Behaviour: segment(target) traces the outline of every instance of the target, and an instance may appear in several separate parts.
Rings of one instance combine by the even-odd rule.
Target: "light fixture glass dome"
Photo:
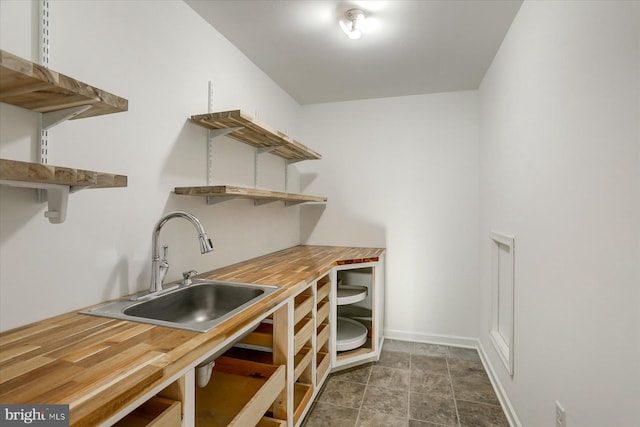
[[[345,13],[346,21],[341,19],[340,24],[341,28],[350,39],[357,39],[361,38],[362,34],[362,29],[365,19],[364,13],[358,9],[350,9]]]

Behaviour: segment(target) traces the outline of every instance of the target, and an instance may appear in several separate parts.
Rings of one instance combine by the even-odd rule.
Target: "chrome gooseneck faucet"
[[[161,218],[154,227],[152,238],[152,264],[151,279],[149,293],[153,294],[162,290],[163,282],[169,267],[167,260],[167,246],[164,247],[164,258],[161,262],[159,254],[158,239],[162,227],[170,220],[174,218],[182,218],[187,220],[197,229],[200,246],[200,250],[202,254],[213,251],[213,246],[212,242],[207,235],[202,225],[198,219],[190,213],[180,211],[176,211],[168,214]]]

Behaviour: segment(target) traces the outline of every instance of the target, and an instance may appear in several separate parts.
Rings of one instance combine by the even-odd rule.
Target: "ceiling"
[[[521,4],[521,0],[430,0],[346,1],[324,0],[184,0],[190,6],[302,105],[318,103],[477,89]],[[360,40],[351,40],[342,32],[338,20],[350,8],[358,8],[366,12],[367,25]]]

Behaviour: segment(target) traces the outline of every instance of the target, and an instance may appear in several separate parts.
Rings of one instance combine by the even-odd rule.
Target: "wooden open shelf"
[[[66,219],[68,197],[70,193],[86,188],[100,188],[127,187],[127,176],[48,165],[4,159],[0,159],[0,185],[46,190],[48,210],[44,213],[51,223],[60,224]]]
[[[264,364],[273,364],[273,356],[272,352],[270,352],[259,350],[240,347],[232,347],[224,353],[224,356],[236,359],[240,359]]]
[[[261,201],[283,201],[289,204],[294,204],[310,202],[323,203],[327,201],[327,197],[305,195],[272,191],[253,188],[225,185],[218,186],[180,187],[176,187],[174,191],[176,194],[183,195],[206,197],[213,203],[217,201],[224,201],[234,199],[249,199]]]
[[[235,359],[222,356],[217,359],[210,383],[204,388],[196,388],[196,426],[233,426],[240,427],[253,426],[262,421],[264,416],[280,393],[284,390],[286,381],[286,365],[276,366]]]
[[[307,369],[312,359],[312,351],[310,347],[304,347],[294,358],[294,381],[297,381],[305,370]]]
[[[268,349],[273,348],[273,324],[269,323],[261,323],[257,328],[239,341],[239,343],[251,346],[255,348]]]
[[[49,165],[4,159],[0,159],[0,184],[34,188],[44,188],[43,185],[46,184],[87,188],[100,188],[123,187],[127,187],[127,176]]]
[[[314,325],[314,318],[306,318],[294,326],[294,354],[298,354],[312,336],[315,328]]]
[[[124,418],[116,423],[113,427],[123,427],[174,426],[180,425],[181,421],[181,402],[155,396],[135,410]]]
[[[317,365],[316,372],[316,384],[319,385],[323,382],[323,380],[328,373],[329,368],[330,364],[330,358],[328,353],[322,352],[318,352],[316,361]]]
[[[191,122],[211,130],[228,130],[227,136],[257,148],[272,149],[271,153],[292,161],[321,159],[321,155],[283,133],[255,120],[255,119],[239,110],[232,110],[191,116]]]
[[[37,112],[42,113],[41,130],[49,129],[62,121],[127,111],[129,106],[127,100],[67,76],[46,68],[0,49],[0,101]],[[21,187],[34,188],[47,191],[47,201],[49,210],[44,213],[51,223],[60,224],[66,219],[67,203],[69,193],[82,188],[127,187],[127,177],[119,175],[34,163],[0,159],[0,184]]]
[[[294,324],[296,324],[305,317],[309,316],[313,308],[314,302],[313,294],[304,294],[297,295],[294,299]]]
[[[320,324],[324,322],[328,317],[330,312],[330,302],[328,301],[322,301],[318,304],[317,313],[317,320],[318,324]]]
[[[321,324],[317,329],[317,344],[316,348],[317,348],[319,352],[327,343],[330,335],[330,327],[328,323],[324,323],[326,324]]]
[[[263,417],[256,425],[256,427],[286,427],[287,424],[285,420],[280,420],[267,417]]]
[[[128,101],[117,96],[19,57],[0,49],[0,101],[38,112],[44,113],[85,105],[93,106],[85,111],[71,118],[76,119],[119,112],[128,111]]]
[[[338,361],[344,360],[348,360],[354,357],[362,356],[368,354],[374,353],[374,350],[372,346],[372,341],[368,338],[365,344],[361,347],[351,350],[338,353],[336,357]]]
[[[309,403],[313,394],[313,388],[310,384],[306,384],[298,382],[294,383],[294,424],[297,424],[300,419],[302,414]]]
[[[331,283],[327,280],[328,281],[321,282],[319,281],[317,285],[317,299],[319,302],[323,300],[329,296],[330,291],[331,287]]]

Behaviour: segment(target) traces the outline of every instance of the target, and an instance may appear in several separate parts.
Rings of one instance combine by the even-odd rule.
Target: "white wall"
[[[160,239],[170,244],[170,280],[191,267],[203,271],[300,243],[299,207],[285,208],[282,202],[255,207],[251,201],[232,201],[209,207],[199,198],[172,195],[175,186],[206,185],[206,131],[186,121],[190,115],[207,112],[207,82],[213,80],[215,110],[242,109],[295,137],[299,105],[182,1],[85,1],[51,1],[51,69],[129,99],[129,112],[67,122],[51,130],[49,164],[128,175],[130,185],[125,189],[85,190],[70,196],[68,216],[65,224],[51,225],[43,216],[46,205],[35,202],[35,190],[0,187],[0,329],[5,330],[145,288],[149,279],[151,234],[154,224],[164,214],[173,210],[187,210],[198,216],[213,239],[216,251],[200,256],[194,230],[185,220],[168,222]],[[0,48],[31,60],[37,60],[37,7],[34,1],[0,1]],[[0,158],[37,162],[37,113],[0,103]],[[222,137],[216,143],[214,164],[216,184],[253,185],[253,150],[245,145]],[[262,154],[258,186],[284,190],[284,162],[276,156]],[[296,167],[290,167],[290,191],[299,186]]]
[[[553,425],[555,399],[566,408],[568,426],[640,425],[635,404],[640,393],[640,112],[639,4],[635,2],[525,2],[477,93],[472,91],[300,107],[183,2],[53,1],[51,68],[129,99],[130,112],[64,123],[51,131],[50,163],[129,175],[128,189],[86,190],[71,196],[67,223],[51,226],[31,190],[0,187],[0,331],[145,288],[148,279],[151,229],[163,213],[179,208],[199,215],[217,244],[214,254],[199,255],[189,224],[171,222],[162,233],[171,248],[171,279],[187,268],[208,269],[299,243],[387,247],[387,336],[468,344],[476,336],[523,426]],[[172,187],[205,184],[205,131],[186,122],[187,116],[207,111],[207,80],[214,81],[216,109],[242,108],[324,154],[322,161],[301,163],[290,169],[290,188],[302,192],[329,196],[329,204],[284,208],[280,203],[255,207],[247,200],[208,206],[200,199],[171,195]],[[490,300],[489,255],[491,229],[516,236],[515,375],[507,376],[488,339]],[[35,60],[35,3],[4,0],[0,2],[0,48]],[[0,158],[36,161],[36,114],[0,103]],[[223,138],[216,142],[216,183],[253,184],[252,149]],[[283,161],[263,154],[258,185],[276,189],[283,184]]]
[[[478,336],[477,321],[479,314],[477,276],[478,185],[477,108],[476,91],[450,93],[303,106],[300,124],[302,139],[323,154],[322,161],[300,164],[302,190],[307,193],[329,196],[326,206],[302,206],[302,239],[311,244],[387,247],[386,337],[473,344],[465,338]]]
[[[482,298],[481,343],[523,426],[554,426],[554,400],[558,400],[567,411],[567,426],[639,426],[640,416],[637,406],[640,395],[640,76],[640,2],[534,2],[524,2],[479,90],[480,108],[481,220],[480,231]],[[489,233],[492,229],[515,237],[515,375],[508,377],[488,338],[490,316]]]

